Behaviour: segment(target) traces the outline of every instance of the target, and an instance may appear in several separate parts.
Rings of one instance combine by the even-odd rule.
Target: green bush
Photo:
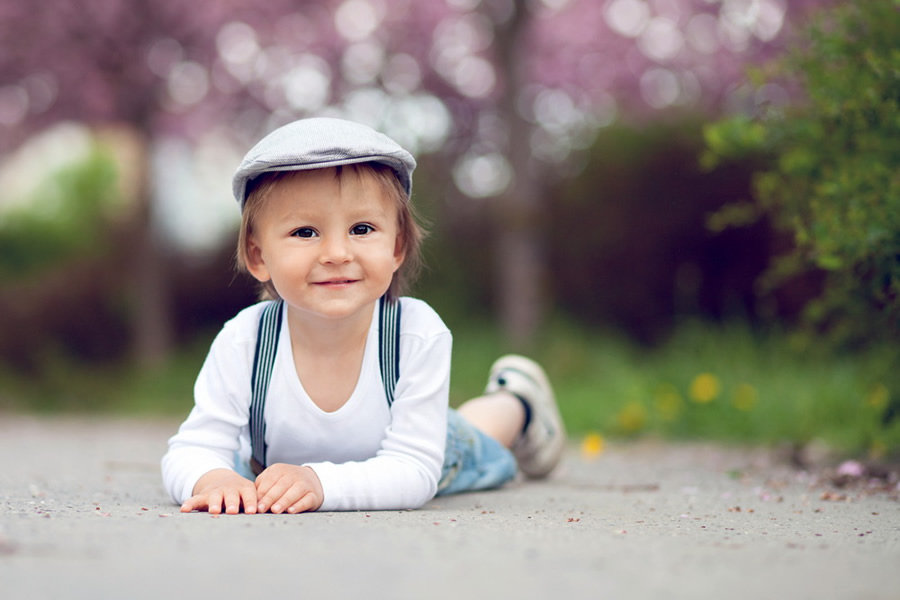
[[[766,276],[771,284],[816,268],[827,273],[824,293],[806,306],[806,317],[840,345],[857,345],[878,339],[896,341],[900,330],[900,44],[900,2],[896,0],[871,0],[859,3],[843,3],[818,15],[790,53],[774,63],[749,74],[757,90],[775,82],[796,93],[800,100],[783,107],[762,106],[756,117],[738,116],[708,126],[705,130],[707,149],[702,161],[709,167],[749,157],[763,162],[754,179],[754,202],[731,205],[709,219],[714,229],[747,224],[762,215],[770,216],[775,224],[793,234],[793,250],[773,265]]]
[[[92,253],[97,254],[107,249],[101,242],[106,236],[109,210],[118,198],[116,167],[111,158],[98,148],[86,158],[50,174],[38,187],[33,196],[20,205],[4,209],[0,214],[0,281],[19,280],[34,276],[77,257]]]

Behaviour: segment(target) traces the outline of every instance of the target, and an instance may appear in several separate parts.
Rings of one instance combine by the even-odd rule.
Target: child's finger
[[[284,492],[282,495],[273,502],[270,509],[272,513],[277,514],[284,512],[301,498],[309,489],[299,481],[294,481]]]
[[[240,491],[240,497],[246,514],[255,514],[257,511],[257,492],[255,487],[252,485],[242,487]]]
[[[294,514],[309,511],[315,509],[318,501],[314,493],[310,491],[305,494],[292,505],[288,508],[287,512]]]
[[[229,489],[224,492],[223,499],[226,514],[238,514],[240,507],[240,493],[235,489]]]
[[[259,512],[265,512],[282,498],[285,492],[290,486],[291,482],[283,478],[279,478],[262,496],[257,507]]]
[[[267,470],[262,473],[256,478],[255,485],[257,496],[260,499],[264,497],[278,480],[280,476],[275,476]]]
[[[218,490],[214,490],[208,494],[208,512],[212,514],[220,514],[222,511],[223,497],[222,492]]]
[[[206,507],[205,496],[195,495],[184,502],[181,507],[181,512],[188,513],[194,510],[201,510]]]

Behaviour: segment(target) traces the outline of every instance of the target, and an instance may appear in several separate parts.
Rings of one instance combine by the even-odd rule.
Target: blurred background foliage
[[[805,310],[809,323],[827,332],[836,345],[863,345],[877,339],[896,341],[900,320],[900,101],[900,22],[897,2],[846,3],[816,18],[804,39],[783,59],[751,73],[755,87],[763,89],[774,82],[793,81],[802,91],[790,106],[769,106],[754,118],[742,116],[708,126],[705,132],[709,150],[704,158],[708,166],[751,155],[762,163],[753,178],[753,204],[730,204],[711,218],[714,229],[742,224],[764,213],[792,237],[792,248],[769,268],[766,278],[774,285],[786,278],[817,268],[825,273],[823,293],[807,303]]]
[[[38,278],[52,268],[87,255],[99,255],[110,250],[102,241],[110,226],[108,218],[117,196],[115,164],[101,150],[96,149],[88,157],[49,175],[23,204],[7,209],[0,227],[0,281],[17,281]]]
[[[191,385],[210,341],[222,323],[257,297],[255,285],[232,270],[237,211],[228,193],[230,175],[244,150],[266,130],[292,118],[321,114],[354,118],[386,131],[414,150],[419,161],[413,199],[429,223],[427,269],[416,291],[444,316],[455,337],[452,404],[480,392],[488,364],[502,351],[527,351],[548,366],[573,435],[631,436],[646,434],[802,445],[820,439],[842,450],[884,456],[900,447],[900,353],[897,297],[900,233],[898,197],[898,7],[894,0],[861,4],[767,0],[449,1],[409,4],[397,0],[273,1],[261,10],[239,0],[188,8],[183,1],[137,2],[127,12],[119,2],[94,0],[71,16],[13,1],[0,10],[0,34],[22,42],[0,58],[0,351],[0,410],[184,415],[191,405]],[[47,138],[60,125],[70,133]]]

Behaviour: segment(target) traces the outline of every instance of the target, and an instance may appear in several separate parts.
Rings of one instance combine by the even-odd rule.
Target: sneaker
[[[525,357],[514,355],[507,355],[499,359],[492,365],[488,383],[485,390],[487,394],[503,391],[509,392],[525,400],[531,409],[531,421],[513,445],[512,450],[517,459],[521,471],[530,478],[541,478],[550,473],[560,460],[566,441],[566,432],[554,396],[553,390],[543,369],[535,362]]]

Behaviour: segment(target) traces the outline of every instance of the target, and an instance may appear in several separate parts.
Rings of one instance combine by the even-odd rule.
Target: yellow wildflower
[[[654,395],[654,402],[656,410],[665,421],[673,421],[681,410],[683,403],[682,397],[674,386],[666,384],[659,387]]]
[[[703,404],[708,403],[717,398],[719,394],[720,386],[718,378],[714,375],[709,373],[701,373],[694,378],[690,385],[689,393],[690,397],[694,402]]]
[[[583,459],[588,460],[596,459],[604,450],[605,443],[603,437],[598,433],[591,433],[586,435],[581,444],[581,454]]]
[[[617,417],[621,429],[627,433],[633,433],[643,428],[646,420],[646,410],[642,403],[635,401],[630,401],[622,408]]]
[[[733,406],[739,410],[746,412],[751,411],[757,403],[758,393],[755,387],[746,383],[741,383],[735,390],[732,401]]]
[[[885,408],[888,404],[890,397],[889,389],[882,384],[877,384],[869,393],[866,398],[866,404],[871,407],[880,410]]]

